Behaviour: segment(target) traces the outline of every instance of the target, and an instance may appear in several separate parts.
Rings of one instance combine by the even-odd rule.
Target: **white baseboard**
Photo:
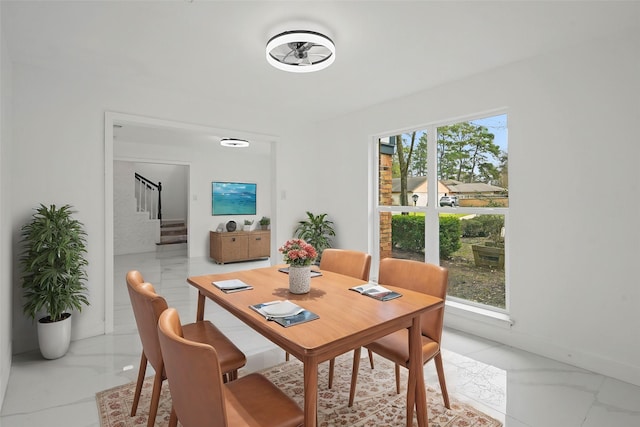
[[[445,313],[445,326],[453,329],[472,334],[558,361],[626,382],[640,387],[640,366],[635,366],[604,358],[598,355],[563,346],[547,340],[542,337],[524,334],[513,329],[513,322],[505,315],[498,314],[488,315],[480,310],[448,301]]]

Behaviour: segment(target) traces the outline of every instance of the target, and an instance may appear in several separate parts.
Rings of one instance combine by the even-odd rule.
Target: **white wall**
[[[10,192],[6,190],[11,187],[11,125],[12,73],[9,54],[5,42],[5,38],[0,34],[1,55],[0,60],[0,184],[1,190],[0,195],[0,407],[3,402],[10,371],[12,348],[11,334],[12,322],[12,302],[13,256],[12,252],[14,236],[10,218]]]
[[[75,315],[72,330],[72,340],[102,334],[105,329],[105,220],[105,205],[104,200],[105,176],[104,111],[113,111],[229,129],[243,130],[264,135],[272,132],[278,120],[267,112],[243,108],[243,115],[213,101],[155,88],[128,87],[124,81],[116,85],[97,80],[93,76],[68,74],[14,62],[12,87],[14,115],[11,164],[22,165],[12,171],[11,179],[15,184],[10,196],[8,225],[5,229],[16,230],[30,218],[33,207],[41,203],[71,203],[78,211],[76,218],[85,224],[88,235],[88,283],[90,306]],[[208,251],[208,229],[218,226],[210,211],[210,185],[214,178],[265,180],[262,204],[264,210],[258,215],[269,215],[270,170],[252,159],[247,162],[240,154],[233,155],[228,162],[212,167],[211,158],[194,151],[164,147],[161,153],[148,147],[122,154],[132,161],[179,160],[192,164],[191,187],[190,256],[204,256]],[[13,299],[13,353],[37,348],[35,325],[22,315],[18,272],[13,272],[11,280]],[[243,172],[244,165],[253,170],[247,178]],[[269,158],[268,148],[264,153],[265,161]],[[17,260],[18,255],[14,250],[12,257]]]
[[[501,322],[484,321],[448,308],[446,318],[447,325],[571,363],[640,385],[640,342],[637,331],[640,320],[640,286],[635,266],[640,255],[640,194],[637,167],[640,150],[635,129],[640,120],[640,34],[636,31],[508,66],[428,91],[409,96],[322,124],[313,133],[317,144],[323,142],[318,161],[326,172],[315,194],[324,209],[338,218],[339,240],[341,246],[362,246],[370,213],[364,199],[370,186],[371,172],[364,157],[374,135],[504,107],[508,108],[509,132],[510,215],[510,278],[509,299],[513,327]],[[625,200],[613,204],[609,200]]]

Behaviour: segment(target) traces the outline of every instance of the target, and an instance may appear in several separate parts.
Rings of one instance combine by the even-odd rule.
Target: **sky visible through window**
[[[503,152],[508,152],[507,129],[507,114],[495,116],[474,120],[469,120],[470,123],[486,127],[494,136],[494,143],[498,145]],[[419,140],[426,131],[421,130],[416,132],[416,140]]]
[[[483,126],[487,128],[490,133],[494,134],[494,143],[498,145],[503,152],[508,152],[507,133],[507,114],[500,115],[476,120],[471,120],[470,123]]]
[[[474,120],[470,120],[469,123],[482,126],[488,129],[488,131],[494,135],[494,143],[499,146],[500,150],[508,154],[507,121],[507,115],[505,114],[500,115]],[[416,141],[420,139],[426,131],[421,130],[416,132]],[[409,140],[410,134],[404,134]],[[496,163],[495,159],[492,163]]]

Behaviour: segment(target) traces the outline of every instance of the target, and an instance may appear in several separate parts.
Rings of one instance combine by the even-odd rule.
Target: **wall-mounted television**
[[[212,215],[256,215],[256,202],[257,184],[253,183],[227,182],[212,182]]]

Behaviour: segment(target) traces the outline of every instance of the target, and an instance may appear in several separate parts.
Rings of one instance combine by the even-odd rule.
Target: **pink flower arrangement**
[[[301,239],[292,239],[285,242],[285,244],[278,249],[284,256],[284,261],[291,266],[304,266],[311,265],[316,259],[318,254],[315,248]]]

